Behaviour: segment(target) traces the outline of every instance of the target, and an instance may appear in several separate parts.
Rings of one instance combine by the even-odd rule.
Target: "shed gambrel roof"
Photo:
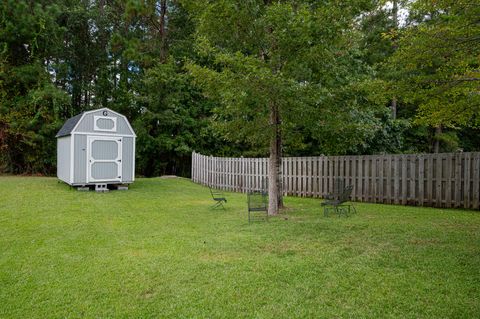
[[[56,136],[56,138],[70,135],[77,124],[81,119],[84,113],[85,112],[83,112],[67,120],[62,127],[58,132]]]
[[[91,113],[102,111],[107,111],[115,114],[120,117],[124,119],[132,136],[137,137],[130,123],[127,118],[123,115],[108,108],[100,108],[97,109],[86,111],[75,116],[67,120],[62,127],[57,133],[56,138],[67,136],[71,135],[77,127],[79,122],[83,120],[85,116]]]

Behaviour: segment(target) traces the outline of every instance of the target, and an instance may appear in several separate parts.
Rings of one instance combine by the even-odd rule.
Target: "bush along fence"
[[[353,185],[352,200],[366,202],[440,207],[457,207],[479,209],[480,175],[480,152],[470,153],[407,154],[391,155],[337,156],[302,157],[286,157],[282,159],[282,187],[284,195],[322,198],[333,191],[334,181],[340,178],[348,185]],[[267,178],[268,158],[232,158],[207,156],[192,152],[192,181],[224,190],[241,192],[262,189]]]

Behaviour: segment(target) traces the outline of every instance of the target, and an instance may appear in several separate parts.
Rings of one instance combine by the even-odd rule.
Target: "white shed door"
[[[122,171],[122,137],[90,136],[89,136],[87,140],[87,172],[88,182],[104,182],[121,181],[122,177],[121,175]]]

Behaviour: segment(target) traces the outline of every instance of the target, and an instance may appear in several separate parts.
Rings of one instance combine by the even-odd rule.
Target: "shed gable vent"
[[[95,116],[94,117],[94,129],[95,131],[99,131],[116,132],[117,122],[117,118],[115,117]]]

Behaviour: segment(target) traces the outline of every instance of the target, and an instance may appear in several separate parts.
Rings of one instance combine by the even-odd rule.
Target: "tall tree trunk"
[[[123,54],[120,56],[119,71],[119,82],[118,80],[119,88],[122,93],[128,92],[128,86],[129,88],[128,79],[128,61],[124,55]],[[123,35],[126,36],[128,35],[128,29],[129,27],[127,23],[124,23],[124,26]],[[123,48],[124,51],[127,48]]]
[[[268,181],[269,203],[268,215],[274,215],[278,214],[279,209],[284,207],[283,202],[283,193],[281,179],[282,174],[281,170],[282,154],[282,150],[281,121],[278,105],[273,100],[270,104],[270,124],[272,128],[272,134],[270,138],[270,155],[269,160]],[[265,51],[261,50],[260,53],[260,60],[265,61],[268,55]],[[275,40],[272,41],[270,51],[274,53],[277,49],[277,45]],[[276,65],[272,70],[274,74],[278,73],[281,69],[281,65]],[[271,4],[272,0],[264,0],[264,5],[267,6]],[[270,25],[266,30],[267,33],[271,34],[273,30]]]
[[[277,163],[277,195],[278,209],[280,209],[284,208],[283,199],[283,195],[282,172],[282,143],[281,124],[281,120],[280,113],[277,108],[276,134],[277,160],[276,165]]]
[[[269,200],[268,215],[274,215],[278,214],[279,204],[279,197],[281,197],[281,193],[279,191],[279,175],[280,165],[279,156],[281,156],[280,151],[279,145],[281,145],[281,141],[279,142],[280,137],[279,132],[279,112],[278,107],[274,102],[270,102],[270,124],[272,128],[272,134],[270,138],[270,151],[268,171],[268,186]]]
[[[110,82],[109,81],[108,73],[104,70],[108,69],[109,60],[107,47],[108,43],[107,25],[103,19],[99,17],[98,29],[98,38],[100,49],[102,56],[101,62],[102,64],[96,73],[95,88],[94,94],[99,97],[101,102],[100,106],[107,107],[109,98],[111,95],[112,90],[110,90],[103,85]],[[105,17],[106,0],[99,0],[98,5],[100,17]]]
[[[168,53],[167,38],[166,18],[167,12],[167,0],[161,0],[160,9],[161,9],[160,16],[160,34],[161,40],[160,55],[160,59],[163,64],[166,61]]]
[[[439,153],[440,151],[440,136],[442,133],[442,126],[440,125],[439,124],[436,128],[435,126],[434,144],[434,153]]]
[[[397,31],[398,29],[398,0],[393,0],[393,4],[392,13],[393,18],[394,30]],[[390,107],[391,109],[392,118],[396,120],[397,114],[397,98],[393,96]],[[397,42],[395,38],[393,40],[393,48],[395,52],[397,48]]]
[[[396,119],[397,115],[397,98],[395,97],[394,96],[391,102],[391,110],[392,118],[395,119]]]
[[[398,28],[398,0],[393,0],[393,4],[392,11],[394,26],[395,30],[399,29]]]

